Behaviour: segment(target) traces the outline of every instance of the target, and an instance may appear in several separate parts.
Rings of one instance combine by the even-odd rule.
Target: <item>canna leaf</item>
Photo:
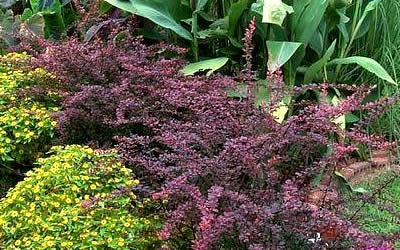
[[[293,42],[270,41],[269,41],[266,42],[267,45],[269,56],[267,65],[269,70],[273,72],[280,68],[291,58],[298,48],[302,45],[301,43]]]
[[[328,65],[332,65],[334,64],[338,65],[347,64],[357,64],[368,71],[374,74],[378,77],[391,83],[395,85],[398,85],[380,64],[374,60],[370,58],[358,56],[351,56],[353,57],[341,58],[335,59],[328,63]]]
[[[201,71],[207,71],[207,76],[209,76],[215,71],[219,69],[225,65],[229,60],[229,58],[223,57],[219,57],[221,58],[210,59],[202,61],[195,63],[193,63],[186,65],[182,71],[185,76],[193,75],[194,74]]]
[[[193,40],[191,33],[188,31],[175,20],[166,5],[161,4],[153,0],[132,0],[128,1],[114,0],[104,0],[114,6],[126,11],[146,18],[150,20],[164,28],[169,29],[173,31],[180,36],[185,39],[189,40]]]

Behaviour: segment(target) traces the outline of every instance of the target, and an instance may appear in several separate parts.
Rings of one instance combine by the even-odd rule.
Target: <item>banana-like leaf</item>
[[[229,60],[229,58],[223,57],[218,57],[220,58],[210,59],[206,60],[195,63],[193,63],[186,65],[182,71],[185,76],[193,75],[194,74],[200,71],[207,71],[207,76],[209,76],[215,71],[219,69],[225,65]]]
[[[121,9],[126,11],[146,18],[163,27],[171,30],[183,38],[189,40],[193,40],[191,33],[178,23],[173,17],[166,6],[167,5],[160,4],[153,0],[132,0],[128,1],[114,0],[104,0],[107,2]]]
[[[370,58],[358,56],[352,56],[354,57],[341,58],[335,59],[328,63],[328,65],[332,65],[337,64],[335,65],[352,64],[357,64],[368,71],[374,74],[378,77],[391,83],[395,85],[397,85],[397,84],[387,72],[379,63],[374,60]]]
[[[276,71],[277,69],[282,67],[293,55],[296,51],[302,44],[301,43],[293,42],[270,41],[269,41],[266,42],[267,45],[268,51],[269,56],[267,65],[269,70],[272,72]]]

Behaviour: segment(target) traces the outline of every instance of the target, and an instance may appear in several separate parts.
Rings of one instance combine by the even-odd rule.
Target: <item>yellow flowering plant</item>
[[[52,148],[51,155],[47,158],[40,158],[37,163],[38,167],[28,172],[27,177],[8,192],[7,196],[0,201],[0,249],[7,249],[153,249],[159,247],[159,241],[155,233],[161,226],[160,218],[139,216],[141,210],[148,201],[139,199],[135,194],[139,188],[139,181],[132,178],[131,171],[116,160],[116,153],[95,151],[88,147],[73,145],[64,147],[60,146]]]
[[[29,70],[23,66],[29,60],[29,56],[25,54],[11,53],[0,57],[0,164],[3,166],[9,166],[14,162],[21,164],[29,163],[38,157],[39,152],[44,152],[54,134],[55,129],[57,122],[52,118],[51,114],[58,111],[57,103],[59,98],[55,93],[48,93],[48,99],[41,102],[28,97],[19,96],[18,92],[39,84],[41,81],[52,80],[52,76],[42,69]]]

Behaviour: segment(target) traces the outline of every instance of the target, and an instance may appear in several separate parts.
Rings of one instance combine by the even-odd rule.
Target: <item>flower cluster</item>
[[[0,58],[0,162],[7,164],[14,161],[21,163],[25,163],[34,160],[38,153],[42,151],[49,142],[54,133],[57,122],[51,117],[51,113],[59,111],[57,107],[51,103],[47,102],[41,102],[28,97],[23,97],[19,96],[18,92],[31,87],[38,83],[39,79],[50,79],[53,77],[41,68],[37,68],[32,70],[24,70],[22,66],[28,62],[29,58],[26,54],[10,53]],[[57,95],[48,92],[49,99],[56,99]]]
[[[107,152],[95,151],[88,147],[72,145],[63,147],[59,146],[52,148],[50,158],[40,158],[37,163],[38,167],[27,173],[27,177],[14,188],[9,191],[6,198],[2,199],[0,203],[0,249],[51,249],[55,248],[72,249],[103,249],[107,248],[118,249],[143,249],[147,246],[153,246],[157,240],[155,234],[150,232],[160,223],[153,217],[141,217],[135,216],[147,201],[139,200],[135,194],[140,185],[139,181],[131,178],[131,171],[116,160],[116,155],[113,151]]]

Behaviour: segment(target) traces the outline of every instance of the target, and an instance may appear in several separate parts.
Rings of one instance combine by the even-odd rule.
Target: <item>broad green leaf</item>
[[[90,41],[99,30],[106,25],[112,22],[117,23],[118,23],[122,22],[127,19],[124,18],[120,18],[122,19],[112,19],[101,22],[94,25],[89,28],[86,33],[84,37],[84,40],[85,42]]]
[[[265,106],[268,104],[269,100],[269,95],[267,87],[265,85],[261,85],[256,88],[255,94],[255,98],[254,103],[255,107],[258,107]],[[262,82],[261,80],[260,82]]]
[[[293,13],[294,11],[292,7],[284,3],[280,0],[264,0],[263,11],[263,15],[262,22],[264,23],[268,23],[275,24],[281,26],[283,22],[287,15]]]
[[[219,57],[221,58],[210,59],[202,61],[196,63],[192,63],[185,66],[182,71],[185,76],[187,76],[192,75],[200,71],[206,71],[207,69],[207,74],[205,75],[209,76],[215,71],[219,69],[225,65],[229,60],[229,58],[223,57]]]
[[[39,14],[35,14],[27,20],[26,21],[24,24],[26,28],[32,32],[33,32],[33,34],[43,37],[44,37],[45,23],[45,21],[43,15]]]
[[[298,22],[299,20],[301,16],[302,16],[305,9],[311,2],[313,0],[293,0],[293,7],[294,11],[293,16],[293,24],[299,23]]]
[[[33,16],[33,13],[31,9],[29,8],[25,8],[22,15],[21,16],[21,21],[24,22],[26,21]]]
[[[207,4],[208,0],[198,0],[197,3],[196,7],[196,11],[198,12],[204,9],[205,5]]]
[[[345,47],[348,43],[350,39],[349,34],[347,30],[346,25],[343,23],[341,23],[337,25],[338,28],[341,34],[343,39],[343,44],[345,45],[341,45]]]
[[[241,17],[248,4],[248,0],[240,0],[235,3],[233,3],[228,12],[229,20],[229,31],[230,35],[234,35],[236,28]]]
[[[332,8],[339,9],[343,8],[351,4],[352,2],[352,0],[330,0],[330,4]]]
[[[32,9],[33,13],[52,14],[60,13],[61,11],[62,6],[59,0],[30,0],[30,2]]]
[[[6,45],[11,46],[15,45],[16,44],[16,40],[13,35],[14,18],[13,11],[9,9],[3,13],[0,9],[0,39],[3,40]]]
[[[252,3],[251,8],[250,8],[252,12],[253,12],[261,16],[262,18],[263,14],[263,7],[264,3],[262,2],[265,0],[257,0],[256,2]]]
[[[60,39],[62,34],[66,28],[65,25],[61,12],[53,14],[45,14],[43,15],[45,22],[45,37],[48,38],[56,39]]]
[[[269,41],[266,42],[267,45],[268,51],[269,56],[267,65],[269,70],[273,72],[279,68],[280,68],[291,58],[298,48],[302,45],[301,43],[293,42],[270,41]]]
[[[378,4],[382,2],[382,0],[374,0],[370,2],[369,2],[364,11],[363,15],[365,15],[369,12],[375,9],[378,5]]]
[[[295,24],[294,33],[295,37],[295,41],[304,43],[306,45],[308,44],[321,21],[324,16],[326,9],[328,5],[328,0],[311,0],[307,6],[305,7],[303,12],[298,18],[297,22],[293,23]]]
[[[317,30],[314,34],[312,39],[311,40],[309,44],[310,48],[317,53],[319,59],[320,58],[321,58],[323,53],[324,45],[324,38],[322,33],[321,32]]]
[[[374,74],[378,77],[391,83],[395,85],[397,85],[397,84],[386,71],[379,63],[374,60],[370,58],[358,56],[352,56],[354,57],[341,58],[335,59],[328,63],[328,65],[332,65],[335,64],[339,65],[346,64],[357,64],[368,71]]]
[[[0,9],[7,9],[9,8],[16,3],[16,0],[0,0]]]
[[[350,185],[346,179],[339,171],[335,171],[334,173],[337,179],[339,185],[340,191],[345,192],[351,192],[352,190],[351,186]]]
[[[160,4],[153,0],[132,0],[128,1],[114,0],[104,0],[109,3],[121,9],[134,14],[147,18],[160,26],[171,30],[183,38],[189,40],[193,40],[191,33],[182,26],[173,18],[166,5]]]
[[[109,3],[105,1],[101,1],[100,8],[99,6],[100,13],[104,14],[111,10],[111,9],[115,7]]]
[[[318,185],[321,181],[325,173],[325,169],[323,167],[319,172],[319,173],[315,175],[316,176],[312,178],[312,187],[314,188],[318,186]]]
[[[304,84],[311,83],[315,76],[327,63],[330,59],[335,49],[336,44],[336,40],[334,40],[334,41],[331,45],[327,50],[323,57],[319,60],[313,64],[306,70],[304,78]]]
[[[345,115],[345,119],[346,123],[351,123],[359,121],[359,117],[355,115],[350,113],[351,114],[347,114]]]

